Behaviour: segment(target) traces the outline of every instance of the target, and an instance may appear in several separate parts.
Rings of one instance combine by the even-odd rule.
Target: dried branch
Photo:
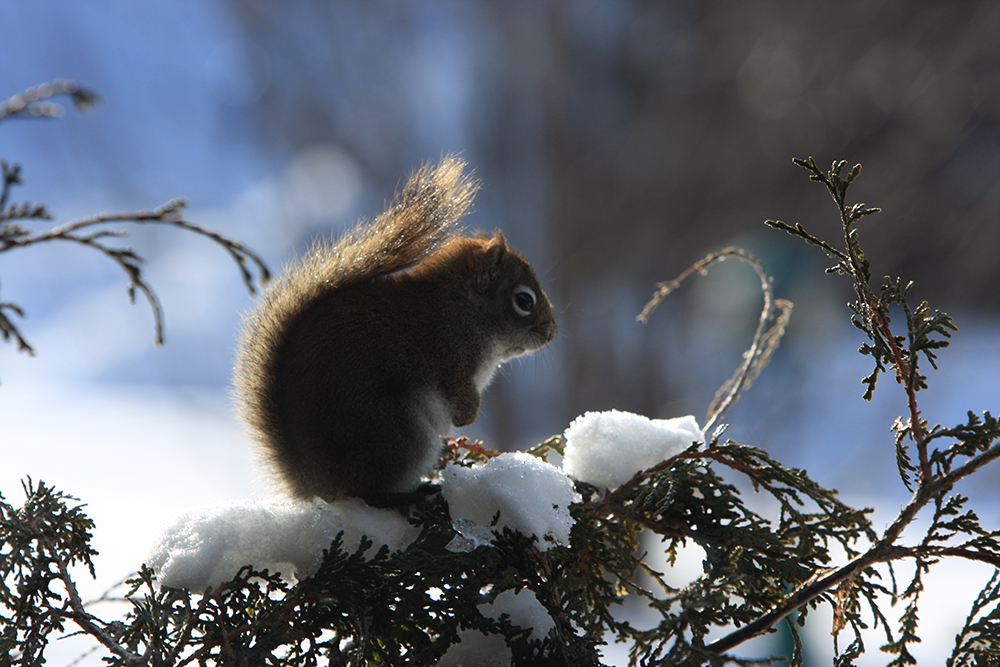
[[[759,276],[764,297],[764,304],[750,348],[743,354],[744,360],[729,379],[718,390],[708,410],[704,430],[708,433],[736,402],[742,393],[750,387],[769,362],[783,335],[794,305],[788,300],[773,298],[773,280],[767,274],[759,260],[740,248],[730,247],[709,255],[690,266],[674,280],[657,284],[658,290],[637,317],[638,321],[646,323],[649,317],[666,296],[679,287],[683,281],[696,272],[704,276],[709,267],[730,257],[735,257],[749,264]]]

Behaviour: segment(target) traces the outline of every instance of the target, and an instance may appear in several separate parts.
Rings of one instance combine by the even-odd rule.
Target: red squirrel
[[[317,241],[305,257],[293,262],[244,323],[237,356],[235,380],[237,402],[243,420],[251,427],[268,467],[291,496],[307,499],[317,496],[330,502],[353,495],[375,505],[391,505],[414,490],[438,461],[449,429],[471,424],[479,413],[482,390],[489,384],[500,363],[544,347],[558,333],[551,304],[527,261],[508,247],[502,233],[461,236],[458,223],[471,203],[479,184],[463,175],[464,161],[448,155],[435,167],[426,166],[414,173],[386,211],[369,224],[362,223],[335,242]]]

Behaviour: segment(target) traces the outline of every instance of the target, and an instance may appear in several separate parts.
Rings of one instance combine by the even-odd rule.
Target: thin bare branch
[[[767,274],[759,260],[740,248],[730,247],[717,252],[711,253],[689,267],[674,280],[657,284],[658,290],[637,317],[638,321],[646,323],[649,317],[666,296],[679,287],[685,280],[696,272],[704,276],[709,267],[730,257],[735,257],[749,264],[759,276],[764,297],[764,304],[750,348],[743,354],[744,360],[729,379],[718,390],[708,410],[704,430],[708,433],[735,403],[744,390],[749,388],[769,362],[781,339],[791,315],[793,304],[788,300],[774,299],[772,279]]]

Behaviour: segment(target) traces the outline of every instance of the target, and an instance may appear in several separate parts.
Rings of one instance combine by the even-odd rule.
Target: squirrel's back
[[[387,210],[370,223],[359,225],[335,242],[317,241],[303,259],[293,262],[245,322],[237,356],[235,387],[240,414],[252,429],[269,466],[290,493],[305,498],[317,495],[331,501],[348,494],[377,502],[412,485],[436,455],[434,443],[453,424],[470,423],[478,411],[480,385],[500,361],[543,346],[556,333],[550,305],[525,260],[508,249],[502,235],[477,239],[458,236],[458,222],[470,205],[478,185],[463,175],[463,161],[447,156],[436,168],[424,167],[412,176]],[[516,276],[517,288],[531,292],[532,308],[546,309],[533,332],[522,314],[512,328],[493,303],[510,298],[497,290],[515,290],[506,277]],[[489,281],[469,278],[489,262]]]

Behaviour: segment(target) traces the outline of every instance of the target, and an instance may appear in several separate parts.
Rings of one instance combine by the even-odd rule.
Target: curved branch
[[[23,233],[0,238],[0,253],[17,248],[50,241],[67,241],[90,247],[102,253],[116,263],[129,277],[128,293],[134,303],[136,289],[141,291],[148,301],[153,312],[155,323],[155,343],[160,346],[163,342],[163,314],[162,307],[151,285],[146,282],[141,272],[141,264],[145,261],[130,248],[115,248],[104,243],[107,238],[127,236],[125,232],[105,230],[90,231],[89,228],[109,223],[167,224],[204,236],[222,246],[230,255],[239,267],[244,282],[252,294],[256,292],[253,276],[247,264],[255,264],[261,284],[270,280],[270,273],[262,259],[245,245],[211,230],[184,220],[181,213],[187,202],[182,199],[174,199],[152,210],[132,212],[104,213],[84,218],[54,227],[44,233]],[[30,349],[18,333],[13,330],[23,349]],[[1,327],[5,338],[13,325]],[[7,308],[14,308],[12,304],[2,304]],[[5,317],[0,323],[9,322]]]
[[[79,86],[75,81],[64,79],[59,79],[29,88],[5,100],[0,103],[0,120],[12,117],[46,117],[51,118],[58,117],[62,112],[62,105],[44,101],[58,95],[66,95],[70,97],[75,108],[80,111],[86,111],[101,101],[100,96]]]
[[[674,280],[657,284],[658,290],[637,317],[638,321],[646,323],[649,317],[666,296],[679,287],[682,282],[696,272],[704,275],[709,267],[730,257],[735,257],[749,264],[759,276],[764,297],[764,304],[750,348],[744,354],[744,360],[731,377],[718,390],[709,408],[704,429],[708,433],[738,399],[742,392],[749,388],[770,360],[783,335],[793,307],[790,301],[782,299],[774,299],[772,279],[768,276],[759,260],[740,248],[729,247],[720,251],[712,253],[689,267]]]

